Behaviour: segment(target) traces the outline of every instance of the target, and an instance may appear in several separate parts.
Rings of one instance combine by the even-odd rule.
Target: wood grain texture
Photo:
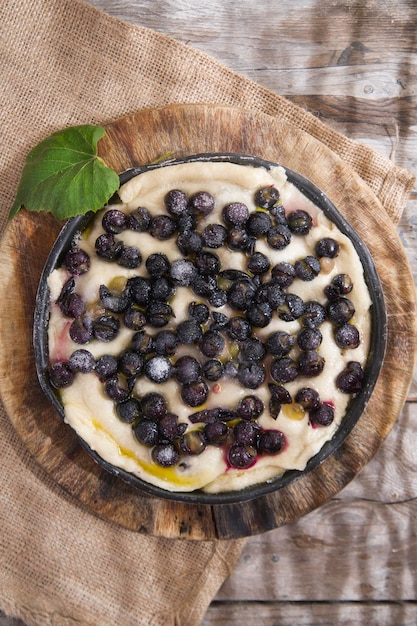
[[[388,312],[388,349],[384,365],[374,393],[362,418],[340,450],[304,478],[274,493],[253,501],[234,505],[200,506],[161,500],[144,496],[103,471],[82,450],[71,430],[62,424],[42,394],[36,379],[31,350],[32,318],[36,287],[43,263],[60,225],[48,216],[22,213],[9,226],[4,237],[0,259],[2,287],[16,294],[16,301],[4,300],[0,307],[0,332],[3,342],[0,358],[0,387],[6,408],[16,430],[32,454],[53,478],[82,503],[96,513],[134,530],[159,536],[195,539],[231,538],[260,533],[292,522],[323,504],[338,493],[370,460],[394,424],[404,403],[411,379],[417,333],[414,323],[416,307],[407,259],[392,223],[387,219],[383,208],[356,175],[320,143],[300,131],[264,115],[227,107],[188,105],[143,111],[108,125],[106,136],[100,144],[100,152],[110,166],[118,171],[152,161],[169,151],[179,156],[201,152],[235,152],[255,154],[267,159],[276,160],[309,178],[323,189],[362,236],[371,251],[382,281]],[[10,351],[14,357],[10,368]],[[388,258],[397,262],[387,265]],[[42,239],[36,235],[42,228]],[[355,197],[355,209],[350,208]]]
[[[227,625],[252,626],[256,623],[265,626],[350,626],[364,624],[371,626],[415,626],[417,618],[417,606],[413,603],[398,603],[386,602],[361,604],[346,602],[336,602],[332,603],[320,602],[274,602],[262,603],[245,601],[237,604],[229,602],[213,602],[200,626],[222,626]]]

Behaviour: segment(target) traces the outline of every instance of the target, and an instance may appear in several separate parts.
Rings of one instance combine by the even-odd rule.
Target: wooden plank
[[[259,624],[267,626],[348,626],[365,624],[369,626],[415,626],[417,619],[417,605],[413,603],[398,603],[388,602],[359,604],[347,602],[322,603],[318,602],[312,603],[271,602],[265,603],[253,602],[242,602],[236,603],[214,602],[209,608],[200,626],[252,626]]]
[[[417,499],[395,504],[383,504],[373,501],[351,499],[334,500],[294,524],[248,540],[231,576],[224,584],[217,596],[216,600],[241,601],[245,600],[260,601],[277,600],[334,602],[341,601],[417,601],[416,579],[417,555],[417,532],[414,522],[417,512]]]

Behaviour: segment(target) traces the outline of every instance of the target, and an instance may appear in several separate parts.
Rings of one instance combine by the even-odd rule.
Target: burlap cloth
[[[413,176],[371,150],[348,139],[328,128],[311,115],[279,96],[238,75],[206,55],[155,32],[118,21],[77,0],[2,0],[0,10],[0,128],[1,146],[0,225],[3,230],[16,189],[25,156],[31,147],[57,128],[84,123],[103,123],[144,108],[179,102],[207,102],[245,107],[283,118],[313,135],[341,156],[372,188],[394,221],[398,220],[413,182]],[[101,626],[130,625],[191,625],[199,623],[218,588],[231,571],[241,550],[244,541],[212,542],[192,542],[151,538],[125,530],[84,510],[51,481],[31,458],[16,435],[5,412],[0,410],[0,608],[32,625],[57,624],[77,624]]]

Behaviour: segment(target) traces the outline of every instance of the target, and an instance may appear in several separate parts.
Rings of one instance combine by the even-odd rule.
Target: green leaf
[[[102,126],[84,125],[64,129],[53,134],[32,149],[27,157],[15,199],[9,214],[9,220],[24,206],[28,211],[50,211],[60,220],[100,209],[119,188],[119,178],[116,172],[107,167],[97,153],[97,144],[100,138],[104,136],[105,130]]]

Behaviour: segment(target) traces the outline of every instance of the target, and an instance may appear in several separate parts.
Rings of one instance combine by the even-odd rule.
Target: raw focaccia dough
[[[278,455],[259,455],[254,465],[248,469],[237,470],[229,466],[224,448],[209,445],[201,455],[183,457],[175,467],[163,468],[152,462],[150,449],[137,441],[129,424],[123,423],[117,417],[114,404],[103,392],[103,387],[94,373],[76,375],[74,384],[60,390],[65,412],[65,420],[91,448],[109,463],[139,477],[145,481],[169,491],[188,491],[202,489],[208,492],[232,491],[268,480],[290,469],[303,470],[306,464],[337,431],[351,397],[335,388],[335,376],[352,360],[364,364],[368,355],[370,327],[370,299],[359,258],[350,240],[310,201],[287,179],[283,167],[269,169],[229,163],[196,162],[167,166],[142,173],[122,187],[119,194],[122,201],[116,208],[128,212],[140,206],[146,207],[153,216],[164,212],[164,197],[170,189],[180,189],[190,195],[202,190],[210,192],[216,199],[216,209],[198,224],[199,231],[208,223],[222,222],[221,210],[229,202],[244,202],[251,212],[255,210],[254,193],[259,188],[274,184],[279,190],[287,214],[294,209],[302,209],[310,213],[314,225],[308,236],[293,236],[289,246],[280,251],[270,248],[263,239],[257,241],[256,249],[267,254],[272,266],[281,261],[292,262],[314,253],[315,243],[323,237],[333,237],[340,245],[340,253],[334,260],[325,260],[323,271],[312,281],[295,280],[288,290],[305,300],[316,300],[325,305],[326,299],[323,290],[337,274],[348,273],[355,286],[349,297],[355,306],[354,323],[360,332],[361,344],[353,350],[341,350],[335,345],[331,323],[326,320],[320,328],[323,338],[319,351],[326,363],[320,376],[309,379],[300,376],[285,386],[293,397],[299,388],[309,386],[317,390],[322,401],[331,402],[335,408],[335,420],[328,427],[311,427],[307,412],[302,419],[294,419],[293,405],[283,405],[278,418],[273,420],[268,411],[268,376],[262,386],[254,390],[245,389],[233,378],[222,378],[216,383],[207,383],[211,389],[205,407],[218,406],[234,409],[242,396],[253,393],[263,400],[265,409],[258,421],[263,428],[282,430],[287,440],[286,448]],[[76,291],[90,304],[96,302],[100,284],[109,285],[115,276],[128,278],[134,275],[146,275],[145,260],[152,252],[164,252],[171,261],[183,258],[175,243],[175,237],[162,242],[146,233],[125,231],[118,236],[128,245],[136,245],[140,250],[144,261],[138,269],[131,270],[100,260],[94,253],[95,240],[102,232],[102,211],[80,239],[79,246],[90,254],[92,262],[90,271],[77,278]],[[106,343],[95,340],[86,346],[80,346],[68,338],[68,328],[71,321],[64,317],[55,303],[69,275],[65,268],[58,268],[49,276],[51,307],[49,330],[49,349],[51,362],[67,359],[74,350],[83,347],[91,351],[96,358],[104,354],[118,354],[129,345],[133,331],[123,328],[115,340]],[[151,390],[161,392],[168,399],[169,409],[178,415],[180,422],[189,422],[188,416],[199,409],[184,405],[180,397],[178,384],[174,379],[158,386],[141,375],[133,392],[139,397]],[[171,305],[175,313],[175,324],[186,318],[188,302],[202,300],[186,287],[178,287]],[[221,258],[223,268],[246,270],[246,255],[223,247],[212,251]],[[256,330],[255,335],[262,339],[275,330],[283,330],[295,336],[301,327],[299,320],[284,323],[275,313],[271,322],[266,328]],[[180,346],[174,358],[193,351],[189,346]],[[229,314],[237,315],[226,305],[217,310]],[[290,355],[296,359],[299,351],[295,345]],[[229,357],[227,343],[223,357]],[[150,335],[160,329],[148,328]],[[215,384],[217,393],[211,392]]]

